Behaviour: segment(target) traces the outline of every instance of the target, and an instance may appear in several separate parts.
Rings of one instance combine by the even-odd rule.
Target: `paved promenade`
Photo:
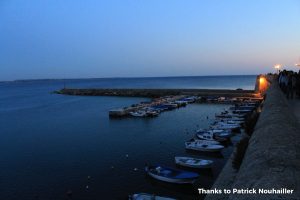
[[[296,117],[299,124],[300,124],[300,98],[298,98],[296,99],[288,100],[290,108],[293,110],[294,114]]]

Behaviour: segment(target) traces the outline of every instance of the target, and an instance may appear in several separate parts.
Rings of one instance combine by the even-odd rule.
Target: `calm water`
[[[109,119],[108,114],[109,109],[126,106],[146,100],[142,98],[65,96],[53,94],[49,92],[62,88],[63,81],[32,81],[28,82],[20,82],[0,83],[0,199],[26,199],[67,199],[66,192],[71,189],[73,193],[72,199],[126,199],[128,194],[138,192],[155,193],[181,199],[191,199],[202,198],[197,195],[197,187],[210,187],[232,150],[232,146],[227,147],[221,154],[213,157],[205,154],[192,154],[197,157],[214,159],[215,165],[211,171],[200,171],[201,176],[195,187],[180,187],[155,181],[145,176],[143,169],[145,163],[159,163],[174,167],[174,155],[192,155],[184,149],[184,142],[192,137],[192,132],[199,127],[206,128],[213,120],[214,114],[222,111],[228,105],[193,104],[183,108],[161,114],[158,118],[150,119]],[[67,80],[67,86],[72,87],[147,88],[234,88],[253,89],[255,76],[229,76],[224,77],[204,77],[120,79]]]

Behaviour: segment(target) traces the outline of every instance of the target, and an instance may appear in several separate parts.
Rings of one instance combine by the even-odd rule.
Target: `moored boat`
[[[155,117],[159,115],[159,112],[151,110],[147,110],[146,113],[147,116],[151,117]]]
[[[223,130],[216,129],[218,130],[206,130],[200,131],[198,130],[196,134],[197,138],[202,139],[200,140],[215,141],[220,142],[224,142],[228,140],[228,138],[216,137],[214,136],[217,134],[225,132],[223,133],[230,133],[231,135],[231,132]]]
[[[190,157],[175,157],[175,163],[182,166],[194,168],[211,168],[213,161],[209,160],[201,159]]]
[[[202,139],[200,140],[212,141],[216,141],[213,136],[213,134],[206,132],[204,133],[196,133],[197,138]]]
[[[146,166],[145,169],[146,173],[150,176],[158,180],[171,183],[182,184],[190,184],[194,183],[199,176],[199,174],[182,170],[166,167],[159,165],[155,165],[153,166]]]
[[[222,126],[222,124],[219,124],[211,126],[212,129],[217,129],[232,131],[239,132],[241,127],[237,126],[239,127],[236,126],[223,124]]]
[[[142,193],[137,193],[139,194],[134,194],[129,196],[129,200],[177,200],[172,198],[167,197],[163,197],[152,194]]]
[[[144,111],[137,111],[133,112],[129,112],[130,115],[134,117],[146,117],[147,115],[148,114]]]
[[[218,145],[210,144],[212,145],[207,144],[203,144],[195,142],[186,142],[185,144],[185,148],[189,150],[193,150],[207,152],[217,152],[221,151],[224,147],[223,145]]]
[[[192,139],[189,141],[187,142],[195,142],[203,144],[220,144],[220,142],[215,140],[208,140],[202,139],[198,138],[200,139]]]
[[[234,123],[226,122],[216,122],[212,125],[215,126],[219,126],[228,127],[225,129],[229,128],[228,129],[240,128],[242,126],[240,124],[233,122]]]

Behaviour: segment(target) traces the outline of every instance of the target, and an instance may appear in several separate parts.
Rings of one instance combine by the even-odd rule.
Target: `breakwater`
[[[256,97],[260,95],[253,90],[243,90],[209,89],[83,89],[69,88],[65,88],[54,92],[58,94],[71,95],[96,96],[115,96],[138,97],[146,97],[155,98],[164,96],[175,95],[185,95],[208,96],[213,96],[236,97]]]
[[[97,96],[115,96],[138,97],[147,97],[153,99],[149,102],[144,102],[137,104],[121,108],[114,109],[109,111],[109,117],[122,117],[131,115],[140,117],[151,116],[151,117],[156,116],[163,110],[169,110],[180,107],[184,106],[189,103],[199,102],[228,103],[237,103],[242,101],[246,99],[257,100],[261,100],[260,93],[256,93],[252,90],[233,90],[199,89],[68,89],[64,88],[64,89],[55,92],[59,94],[70,95]]]
[[[289,194],[276,193],[262,194],[210,194],[206,196],[205,200],[212,200],[259,199],[299,199],[300,193],[300,142],[299,125],[289,106],[287,101],[280,89],[277,82],[274,80],[266,94],[266,99],[261,113],[252,135],[244,158],[239,171],[232,169],[232,159],[229,159],[212,188],[221,189],[228,189],[232,191],[235,189],[255,189],[259,192],[259,189],[270,190],[279,190],[283,188],[294,191]]]

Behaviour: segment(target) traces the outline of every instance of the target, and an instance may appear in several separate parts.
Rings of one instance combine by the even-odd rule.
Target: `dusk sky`
[[[60,78],[133,77],[168,76],[184,76],[254,74],[274,72],[273,65],[279,62],[295,70],[294,64],[300,61],[300,0],[231,0],[227,1],[215,0],[109,0],[105,1],[97,0],[0,0],[0,80]]]

